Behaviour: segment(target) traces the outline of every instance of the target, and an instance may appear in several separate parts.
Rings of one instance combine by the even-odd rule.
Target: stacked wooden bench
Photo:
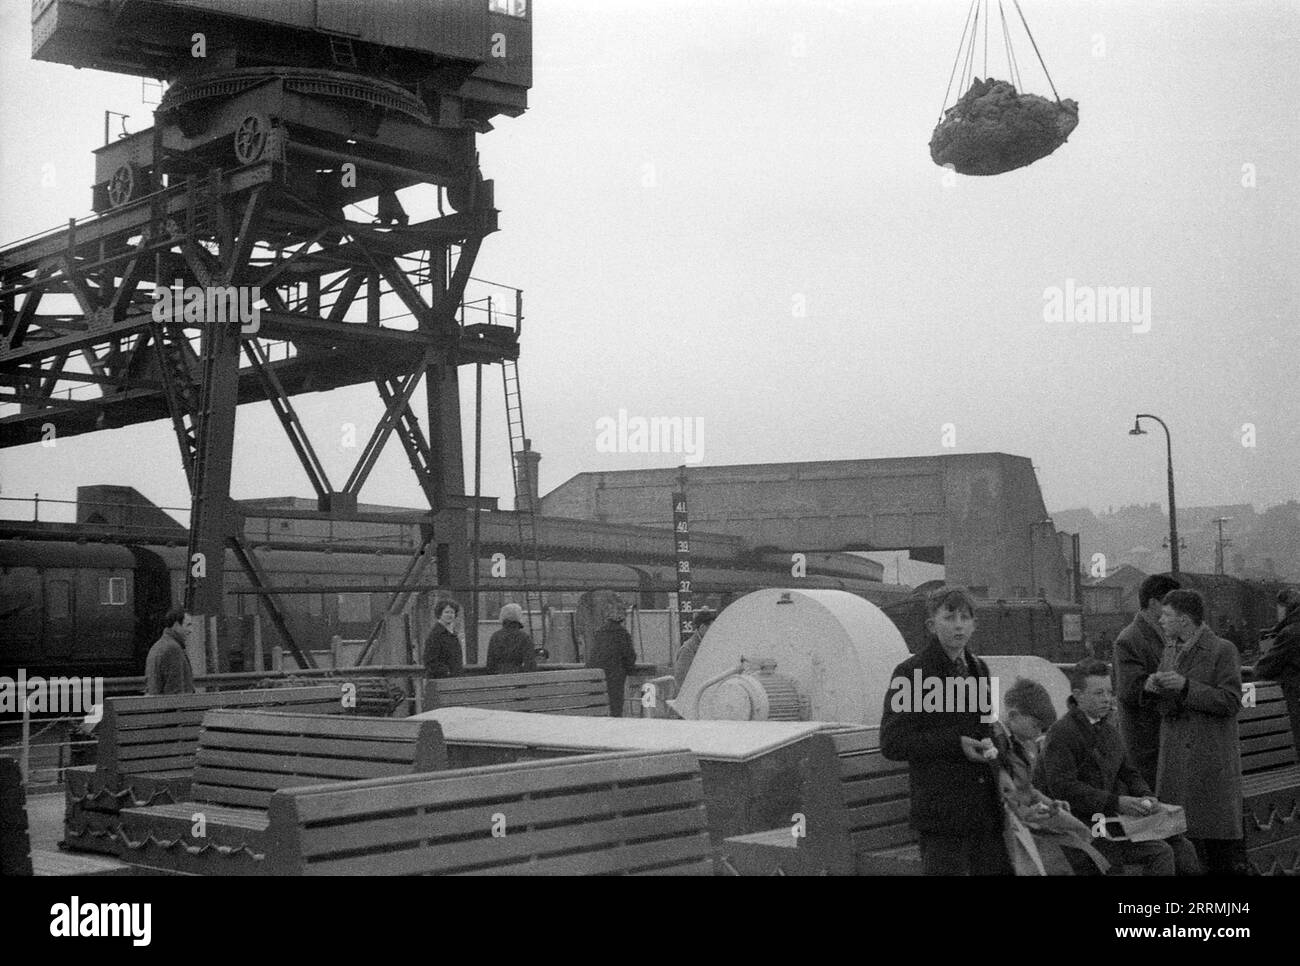
[[[1294,736],[1280,684],[1261,681],[1255,685],[1255,706],[1242,708],[1239,718],[1244,799],[1243,818],[1247,856],[1253,870],[1259,874],[1300,874],[1300,764],[1297,759]]]
[[[921,872],[915,831],[909,827],[910,789],[907,763],[888,761],[879,751],[878,728],[850,728],[824,735],[830,753],[810,758],[803,789],[804,822],[801,828],[793,826],[726,839],[723,851],[726,868],[735,874],[834,875],[913,875]]]
[[[239,710],[211,710],[204,715],[188,802],[123,809],[120,815],[123,859],[158,870],[211,874],[251,874],[259,871],[268,846],[268,810],[276,790],[424,772],[447,767],[440,726],[428,721]]]
[[[623,752],[489,766],[341,785],[276,791],[270,806],[269,850],[264,868],[269,874],[363,875],[461,874],[476,875],[711,875],[714,868],[698,761],[689,752]]]
[[[551,714],[609,716],[609,703],[604,670],[594,668],[501,675],[484,675],[430,680],[426,682],[424,710],[447,707],[470,707],[509,711],[535,712]]]
[[[118,817],[121,808],[182,801],[188,796],[203,715],[213,708],[270,708],[322,714],[342,713],[341,682],[318,686],[195,694],[108,698],[97,730],[96,764],[66,770],[65,849],[119,854]]]

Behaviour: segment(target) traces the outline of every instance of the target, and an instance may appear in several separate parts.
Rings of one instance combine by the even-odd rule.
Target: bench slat
[[[890,760],[878,753],[858,754],[839,757],[839,764],[841,780],[849,779],[872,774],[901,772],[906,773],[908,766],[906,762],[898,762]]]
[[[438,843],[438,847],[376,853],[383,859],[382,871],[388,874],[445,874],[478,866],[494,865],[550,852],[608,847],[640,839],[665,838],[705,830],[707,819],[704,805],[699,803],[691,808],[660,813],[610,819],[557,828],[510,834],[495,838],[489,833],[477,839]],[[374,855],[311,862],[307,869],[328,874],[354,874],[358,871],[375,871]],[[684,854],[657,843],[639,843],[649,855],[661,854],[666,862]],[[596,858],[581,863],[587,869]]]
[[[698,775],[698,761],[689,752],[655,753],[619,752],[615,753],[543,760],[529,763],[525,769],[515,764],[484,766],[451,772],[427,772],[415,777],[377,779],[333,789],[308,789],[295,795],[293,803],[304,825],[399,807],[415,807],[470,800],[518,798],[524,794],[540,795],[569,788],[595,786],[614,781],[627,784],[647,783],[677,775]]]
[[[322,736],[355,737],[361,734],[368,738],[410,739],[431,722],[398,719],[335,715],[307,715],[274,711],[228,711],[214,708],[204,716],[204,730],[216,732],[247,732],[293,734],[308,734]],[[358,722],[364,722],[364,730],[358,727]]]
[[[711,851],[707,835],[702,833],[698,836],[682,837],[571,855],[559,856],[460,873],[469,876],[498,875],[506,876],[527,875],[563,876],[596,875],[631,869],[633,875],[711,875],[713,871],[713,858],[699,859],[700,854]]]
[[[274,696],[276,704],[286,704],[296,701],[318,701],[331,699],[338,700],[341,694],[340,683],[329,685],[197,693],[181,695],[162,695],[114,697],[110,699],[118,713],[155,710],[159,699],[165,699],[169,707],[177,709],[196,708],[205,710],[215,708],[266,704],[268,697]]]
[[[468,690],[489,686],[508,687],[536,683],[540,677],[552,683],[599,680],[604,685],[604,670],[597,668],[588,668],[554,671],[522,672],[514,674],[494,675],[481,675],[434,679],[432,683],[449,691]]]
[[[841,787],[845,806],[850,806],[879,799],[901,797],[905,799],[910,798],[910,780],[907,771],[888,776],[874,777],[867,781],[842,782]]]
[[[323,825],[305,828],[300,837],[302,855],[306,858],[322,854],[416,841],[422,838],[462,836],[493,829],[495,815],[502,815],[505,821],[504,832],[509,836],[538,824],[557,824],[602,815],[611,815],[690,805],[702,797],[702,783],[698,777],[684,777],[680,780],[649,786],[626,788],[607,788],[588,793],[504,802],[483,803],[443,810],[423,809],[416,813],[390,817],[382,813],[371,819],[342,826]]]
[[[907,822],[910,812],[910,801],[906,799],[898,799],[891,801],[881,802],[870,805],[847,809],[846,814],[847,827],[854,832],[865,829],[873,829],[881,826]]]
[[[390,759],[398,755],[410,759],[410,738],[403,741],[337,737],[325,738],[288,734],[262,734],[254,732],[217,732],[209,736],[205,746],[213,750],[242,751],[269,753],[297,754],[323,747],[328,748],[328,755],[340,757]]]
[[[540,698],[524,696],[512,698],[490,694],[469,700],[462,705],[459,701],[447,702],[441,700],[443,696],[438,695],[436,706],[441,707],[469,706],[487,709],[526,712],[548,711],[568,713],[568,709],[579,709],[608,708],[608,695],[603,692],[599,695],[576,695]]]
[[[243,784],[233,779],[243,773],[266,773],[315,777],[319,779],[311,784],[320,784],[326,781],[382,777],[393,774],[395,769],[406,769],[412,766],[411,748],[407,748],[404,756],[398,757],[399,749],[395,749],[392,757],[360,759],[321,756],[261,754],[246,751],[230,752],[208,749],[200,749],[195,773],[197,781],[203,784],[222,784],[228,776],[234,784]]]

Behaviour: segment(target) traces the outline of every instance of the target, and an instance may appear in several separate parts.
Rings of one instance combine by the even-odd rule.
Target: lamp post
[[[1141,428],[1140,420],[1144,418],[1154,420],[1160,424],[1166,435],[1167,451],[1167,473],[1170,535],[1169,540],[1171,573],[1177,574],[1180,570],[1179,559],[1179,545],[1177,532],[1174,475],[1172,460],[1171,438],[1167,425],[1159,417],[1148,414],[1137,414],[1135,418],[1134,428],[1129,431],[1130,435],[1145,435],[1146,431]]]

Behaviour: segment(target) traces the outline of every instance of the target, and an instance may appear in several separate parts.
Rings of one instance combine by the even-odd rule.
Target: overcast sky
[[[927,154],[968,2],[548,0],[535,9],[535,76],[529,112],[479,139],[484,172],[495,181],[501,231],[487,240],[474,274],[524,288],[526,312],[521,370],[527,431],[540,451],[543,493],[582,471],[678,465],[682,456],[600,452],[597,425],[601,418],[679,416],[703,420],[703,465],[1000,451],[1033,458],[1049,509],[1165,501],[1163,436],[1129,437],[1135,412],[1160,414],[1172,428],[1179,504],[1274,503],[1300,497],[1299,252],[1300,5],[1288,0],[1159,3],[1021,0],[1060,95],[1080,102],[1080,124],[1067,145],[1033,166],[993,178],[946,177]],[[88,212],[93,148],[102,143],[104,110],[131,112],[131,131],[151,123],[136,79],[30,61],[29,3],[0,3],[0,240],[11,240]],[[162,505],[188,504],[175,438],[167,421],[0,452],[3,495],[72,498],[79,483],[131,484]],[[241,408],[233,493],[238,498],[312,493],[267,405]],[[1044,322],[1045,289],[1075,285],[1150,289],[1150,331],[1122,323]],[[368,427],[380,412],[372,387],[295,398],[333,477],[341,482],[358,452],[339,447],[342,422]],[[487,371],[484,491],[509,505],[509,468],[499,371]],[[419,505],[421,495],[395,442],[361,496],[365,502]],[[1049,93],[1020,28],[1015,45],[1028,90]],[[1255,446],[1243,446],[1243,425],[1253,424]]]

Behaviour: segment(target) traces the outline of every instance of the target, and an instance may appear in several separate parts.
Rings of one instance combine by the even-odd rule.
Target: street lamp
[[[1177,574],[1180,570],[1179,559],[1179,544],[1177,532],[1175,495],[1171,440],[1167,425],[1159,417],[1148,414],[1137,414],[1135,418],[1134,428],[1129,431],[1129,435],[1146,435],[1146,431],[1141,428],[1140,420],[1144,418],[1155,420],[1165,431],[1167,447],[1167,469],[1170,535],[1169,540],[1171,573]]]

